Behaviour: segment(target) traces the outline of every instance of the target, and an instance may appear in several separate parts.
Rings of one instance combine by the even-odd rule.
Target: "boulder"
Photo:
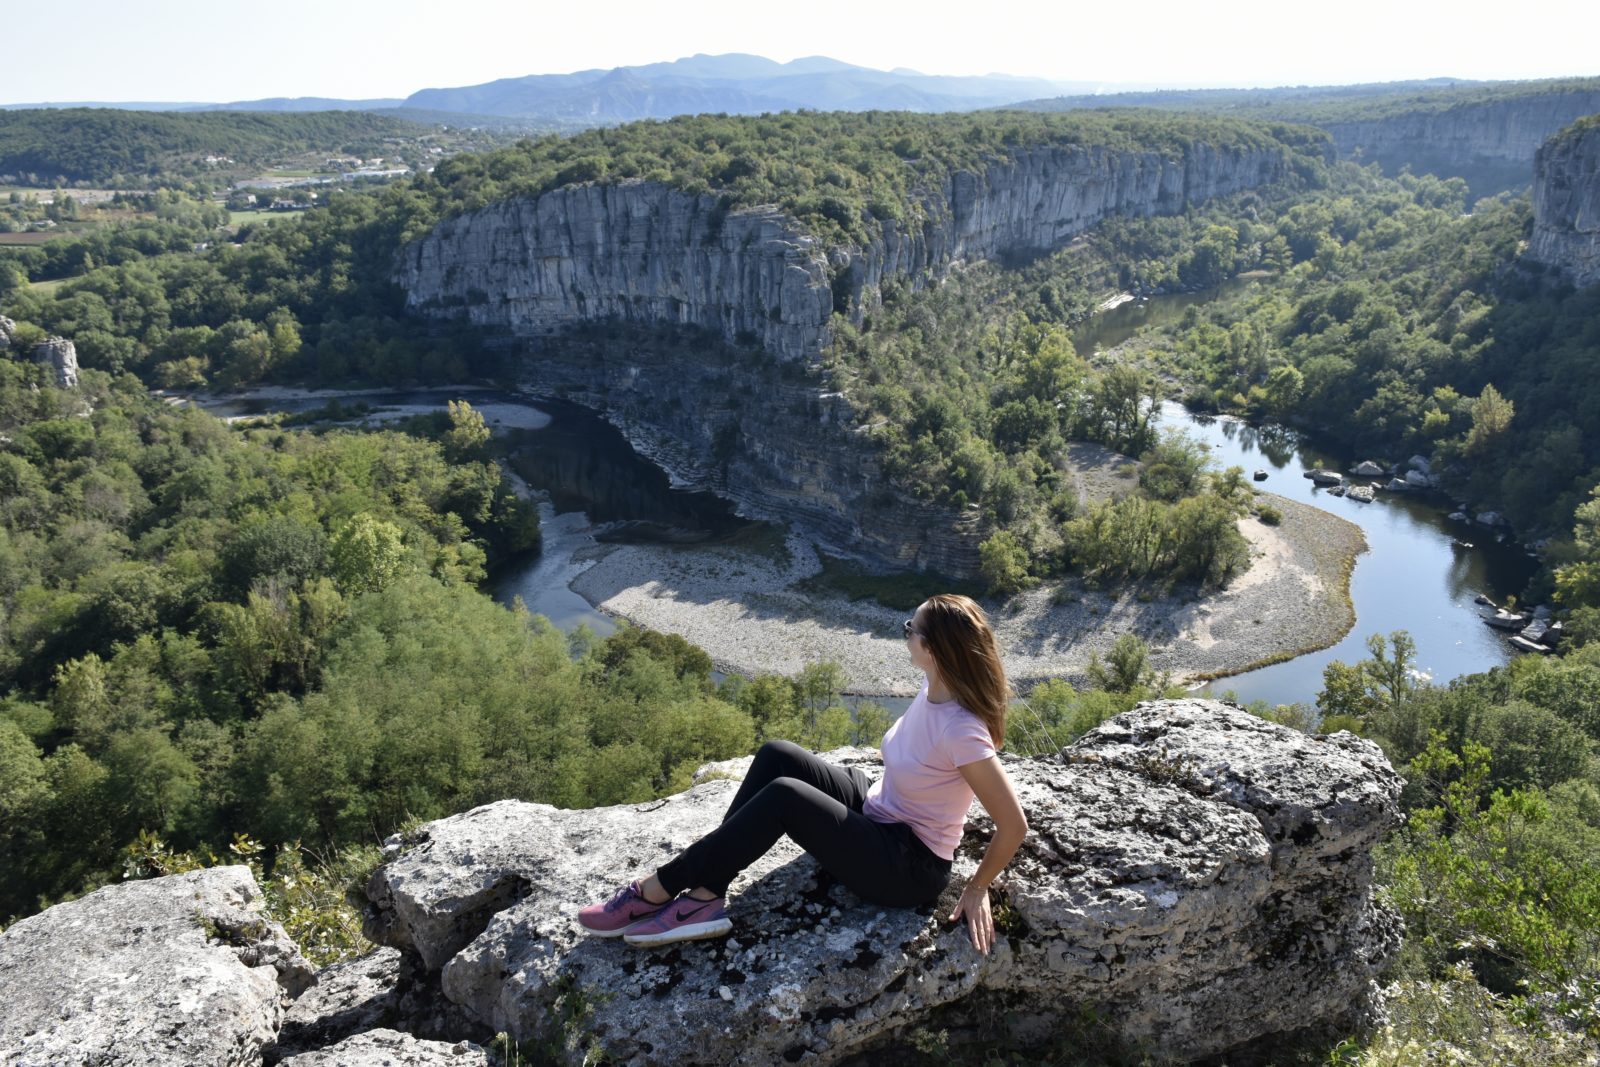
[[[1405,482],[1410,486],[1416,488],[1432,488],[1434,484],[1433,476],[1417,470],[1408,470],[1404,476]]]
[[[1392,492],[1404,492],[1413,488],[1406,480],[1397,477],[1390,479],[1384,486],[1384,490]]]
[[[1424,456],[1419,454],[1411,456],[1407,463],[1409,467],[1426,475],[1432,473],[1430,461]]]
[[[1343,477],[1339,472],[1328,469],[1314,469],[1306,472],[1303,476],[1310,479],[1317,485],[1337,485],[1342,483]]]
[[[1375,495],[1375,491],[1371,485],[1357,485],[1349,487],[1346,493],[1347,498],[1360,502],[1373,502]]]
[[[1503,525],[1505,521],[1500,513],[1493,511],[1485,511],[1477,514],[1474,521],[1482,525],[1492,527]]]
[[[421,1040],[409,1034],[387,1029],[377,1029],[347,1039],[331,1047],[295,1056],[282,1062],[293,1067],[488,1067],[489,1061],[484,1049],[474,1043],[465,1041],[453,1043]]]
[[[231,1065],[260,1063],[262,1050],[277,1030],[286,996],[299,993],[312,979],[312,970],[280,926],[263,917],[261,891],[247,867],[231,866],[109,886],[15,923],[0,936],[0,1063],[22,1067],[91,1063],[108,1067],[160,1064]]]
[[[75,388],[78,383],[78,364],[75,346],[72,341],[57,337],[53,337],[38,343],[32,348],[31,357],[35,363],[51,367],[55,376],[55,384],[60,388]]]
[[[0,316],[0,351],[8,350],[12,344],[12,339],[16,331],[16,322],[4,316]]]
[[[336,963],[319,972],[315,984],[290,1005],[274,1044],[263,1051],[266,1064],[273,1064],[306,1052],[327,1048],[353,1035],[384,1028],[399,1029],[419,1038],[488,1041],[494,1036],[439,994],[436,974],[420,973],[419,961],[386,946],[364,956]]]
[[[1104,724],[1056,756],[1005,760],[1032,829],[995,891],[1000,930],[994,952],[985,958],[945,918],[993,832],[992,823],[975,804],[949,889],[933,906],[915,910],[877,907],[853,896],[786,840],[741,876],[730,894],[731,937],[650,951],[580,935],[576,909],[660,864],[718,823],[735,789],[736,764],[676,796],[644,804],[575,811],[507,800],[427,825],[390,845],[391,857],[371,878],[368,934],[439,968],[442,993],[493,1030],[544,1042],[574,1065],[593,1052],[631,1064],[834,1063],[903,1039],[904,1031],[976,1011],[1012,1021],[1015,1035],[1038,1037],[1056,1023],[1092,1010],[1119,1037],[1164,1058],[1193,1059],[1305,1028],[1346,1030],[1371,1017],[1376,973],[1400,944],[1399,920],[1373,896],[1371,848],[1394,822],[1401,781],[1374,744],[1345,733],[1312,738],[1216,701],[1187,700],[1149,702]],[[871,758],[856,750],[840,759],[864,765]]]
[[[1379,477],[1388,473],[1388,468],[1372,460],[1364,460],[1351,470],[1351,474],[1362,477]]]

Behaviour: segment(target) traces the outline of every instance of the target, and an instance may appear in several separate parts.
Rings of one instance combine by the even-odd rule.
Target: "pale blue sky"
[[[1498,79],[1600,74],[1600,4],[1592,0],[1426,3],[1409,0],[1218,4],[1195,0],[967,0],[958,4],[865,0],[808,0],[802,3],[713,0],[705,3],[463,0],[424,3],[419,0],[280,0],[254,5],[195,0],[77,0],[55,5],[29,0],[4,0],[0,103],[79,100],[222,101],[278,96],[401,97],[421,88],[474,84],[498,78],[670,60],[698,52],[752,52],[782,61],[815,54],[882,69],[904,66],[939,74],[1010,73],[1107,84],[1226,85],[1326,84],[1446,76]]]

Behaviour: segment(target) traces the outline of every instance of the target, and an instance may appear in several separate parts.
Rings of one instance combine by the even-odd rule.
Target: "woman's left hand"
[[[978,888],[969,881],[949,919],[952,923],[965,914],[972,942],[979,951],[987,955],[992,947],[994,939],[994,926],[987,888]]]

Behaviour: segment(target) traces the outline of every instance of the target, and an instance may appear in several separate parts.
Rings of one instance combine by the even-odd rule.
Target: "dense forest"
[[[0,180],[24,184],[84,183],[142,188],[204,171],[205,157],[226,157],[240,166],[260,166],[306,152],[372,155],[385,138],[415,138],[431,131],[417,123],[360,111],[302,112],[145,112],[106,108],[0,110]]]
[[[1014,105],[1018,110],[1053,111],[1092,108],[1151,108],[1190,112],[1224,111],[1242,119],[1268,119],[1309,124],[1377,121],[1407,114],[1435,114],[1457,108],[1503,103],[1556,94],[1600,92],[1600,78],[1561,78],[1502,82],[1450,81],[1392,82],[1342,86],[1289,86],[1259,89],[1213,89],[1152,91],[1072,96],[1030,101]]]
[[[372,193],[341,193],[294,223],[250,228],[195,253],[215,209],[172,196],[167,217],[6,253],[0,264],[0,311],[20,320],[19,345],[54,331],[74,338],[86,368],[79,391],[54,389],[42,367],[0,359],[0,917],[18,916],[107,881],[242,855],[318,895],[272,890],[326,959],[359,946],[337,886],[372,861],[370,843],[404,825],[508,795],[575,806],[635,800],[680,788],[695,763],[747,752],[764,737],[793,737],[814,748],[878,738],[887,719],[839,707],[840,672],[822,663],[796,677],[714,680],[706,654],[679,639],[627,627],[604,641],[495,604],[475,587],[488,564],[538,542],[530,512],[503,485],[482,421],[466,406],[398,432],[233,427],[149,397],[146,385],[463,381],[504,373],[507,359],[470,332],[419,331],[387,277],[395,249],[448,212],[557,181],[638,173],[783,203],[840,236],[871,225],[879,195],[910,211],[917,183],[1033,136],[1266,136],[1256,127],[1108,115],[1087,121],[805,115],[651,123],[459,161],[430,178]],[[1600,340],[1600,289],[1573,293],[1517,260],[1530,209],[1512,197],[1466,205],[1463,183],[1325,163],[1309,135],[1288,182],[1164,218],[1110,221],[1077,247],[1015,269],[975,264],[935,289],[886,286],[882,307],[847,322],[815,379],[844,389],[896,480],[924,498],[979,505],[991,519],[984,569],[1000,591],[1073,570],[1109,583],[1148,576],[1225,581],[1246,499],[1236,475],[1208,470],[1192,448],[1150,435],[1149,408],[1158,396],[1321,429],[1388,459],[1423,452],[1474,507],[1499,506],[1527,532],[1551,536],[1543,587],[1570,616],[1567,650],[1437,687],[1417,681],[1404,633],[1372,638],[1369,660],[1330,666],[1316,704],[1253,710],[1307,730],[1348,728],[1378,740],[1407,778],[1407,823],[1379,853],[1383,892],[1407,919],[1408,941],[1389,975],[1391,1026],[1363,1043],[1310,1051],[1306,1063],[1423,1063],[1444,1044],[1477,1062],[1582,1063],[1600,1035],[1600,556],[1600,405],[1589,370]],[[1164,686],[1131,638],[1091,668],[1092,690],[1047,682],[1015,712],[1012,750],[1046,752]],[[1108,289],[1208,288],[1245,271],[1260,280],[1109,357],[1080,358],[1069,333]],[[1060,485],[1064,445],[1087,438],[1142,458],[1137,493],[1083,508]],[[948,130],[978,132],[939,149]],[[751,153],[763,169],[726,168]]]
[[[0,915],[17,916],[110,879],[151,834],[172,850],[225,849],[234,836],[333,847],[377,841],[410,818],[432,818],[507,795],[574,806],[635,800],[681,789],[699,762],[747,753],[763,737],[790,737],[821,748],[882,734],[882,713],[852,716],[838,705],[841,673],[824,665],[800,678],[712,683],[710,658],[679,639],[627,628],[603,642],[496,604],[475,588],[491,562],[537,546],[537,521],[484,454],[490,434],[471,407],[457,404],[441,429],[424,419],[415,433],[236,429],[193,409],[173,409],[148,396],[135,378],[87,371],[79,390],[54,389],[43,367],[0,360],[0,621]]]

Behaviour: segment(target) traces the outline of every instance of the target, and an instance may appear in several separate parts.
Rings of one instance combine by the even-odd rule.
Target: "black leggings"
[[[928,903],[938,896],[949,880],[952,863],[933,854],[906,823],[878,823],[861,813],[871,781],[861,771],[834,766],[791,742],[773,741],[761,746],[721,825],[658,870],[658,879],[669,894],[702,886],[723,896],[734,876],[768,851],[785,832],[839,881],[867,901],[888,906],[912,907]]]

